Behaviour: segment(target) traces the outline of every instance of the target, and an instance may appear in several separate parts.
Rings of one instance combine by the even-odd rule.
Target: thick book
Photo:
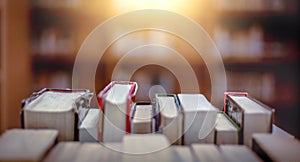
[[[182,143],[182,137],[183,133],[182,128],[182,114],[178,100],[175,94],[156,94],[156,106],[158,110],[160,113],[160,129],[162,133],[163,134],[167,137],[172,144],[177,144],[181,145]]]
[[[53,148],[43,161],[46,162],[108,162],[121,161],[121,155],[120,153],[105,147],[102,145],[98,143],[91,143],[71,142],[60,142]]]
[[[244,144],[250,147],[251,146],[252,136],[253,133],[271,133],[272,131],[272,123],[274,116],[274,109],[272,109],[266,105],[251,97],[246,93],[242,94],[243,93],[238,93],[236,94],[232,92],[225,95],[225,103],[224,112],[233,119],[236,123],[241,129],[241,135],[239,143]]]
[[[206,99],[204,95],[200,94],[178,94],[180,105],[182,109],[183,115],[183,144],[188,145],[194,143],[214,143],[214,139],[215,129],[214,129],[216,121],[217,115],[218,110]]]
[[[217,117],[215,129],[215,144],[219,145],[222,144],[238,144],[239,135],[239,131],[240,129],[237,124],[232,121],[224,112],[219,112],[217,115]]]
[[[47,153],[55,144],[57,140],[58,134],[58,130],[46,130],[48,129],[41,130],[19,129],[13,129],[5,131],[1,136],[0,139],[0,161],[11,162],[29,161],[33,162],[37,162],[42,160]]]
[[[130,132],[134,134],[144,134],[153,133],[155,130],[155,119],[152,117],[154,117],[153,106],[150,102],[138,102],[133,105],[133,106],[130,123],[131,121],[131,130]]]
[[[138,87],[136,82],[122,81],[113,81],[102,90],[98,95],[98,100],[99,106],[103,113],[103,117],[101,123],[102,123],[102,127],[101,131],[99,135],[99,141],[106,142],[121,142],[123,137],[126,133],[130,133],[130,118],[132,103],[134,102],[134,98]]]
[[[99,126],[98,126],[100,118],[100,109],[96,108],[90,108],[86,116],[82,122],[79,127],[79,141],[82,142],[97,142],[98,140],[98,138]]]
[[[167,162],[175,162],[179,161],[178,157],[177,157],[176,153],[170,146],[171,144],[168,139],[164,135],[160,134],[143,134],[145,135],[137,134],[132,134],[128,135],[125,135],[123,139],[122,148],[123,158],[123,162],[139,162],[137,161],[148,162],[158,161]]]
[[[194,157],[194,153],[192,151],[191,147],[187,146],[182,146],[172,145],[174,146],[169,147],[174,150],[174,151],[177,156],[177,160],[181,162],[195,162],[197,161],[195,155]]]
[[[219,150],[218,146],[213,144],[192,144],[191,147],[191,149],[194,154],[197,161],[202,162],[226,162],[222,154]]]
[[[252,150],[258,155],[265,161],[281,162],[285,162],[290,161],[292,162],[300,160],[300,141],[297,139],[290,136],[283,135],[277,134],[257,133],[253,134]]]
[[[263,162],[263,160],[257,155],[248,147],[244,145],[233,145],[227,144],[229,145],[221,145],[220,144],[219,149],[223,156],[223,160],[224,159],[229,162],[236,162],[240,161],[245,162]]]
[[[33,93],[29,98],[25,99],[22,103],[21,120],[21,124],[23,128],[28,129],[57,129],[59,132],[58,141],[69,141],[78,140],[78,127],[88,112],[90,105],[90,101],[93,95],[89,90],[60,89],[48,89],[46,88],[38,92]]]

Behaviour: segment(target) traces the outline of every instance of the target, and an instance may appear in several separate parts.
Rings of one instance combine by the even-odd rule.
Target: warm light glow
[[[174,8],[176,3],[177,5],[179,1],[182,3],[184,2],[184,0],[115,0],[115,3],[116,9],[120,10],[145,9],[167,9]]]
[[[198,5],[199,4],[199,0],[198,1],[196,0],[114,0],[114,4],[113,4],[116,10],[125,12],[126,11],[145,9],[159,9],[172,11],[177,12],[188,11],[189,9],[194,7]]]

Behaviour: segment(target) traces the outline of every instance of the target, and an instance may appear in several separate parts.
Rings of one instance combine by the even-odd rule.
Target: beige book
[[[220,145],[220,151],[222,154],[224,159],[229,162],[236,162],[240,161],[245,162],[262,162],[262,158],[261,160],[251,149],[244,145]]]
[[[57,139],[58,135],[58,130],[45,130],[47,129],[41,130],[19,129],[12,129],[6,131],[1,135],[0,140],[0,161],[7,162],[18,162],[22,161],[35,162],[41,161],[49,150],[53,147]]]
[[[217,119],[215,129],[215,142],[217,145],[224,144],[238,144],[239,130],[238,126],[233,122],[229,118],[225,113],[221,112],[220,111],[217,115]]]
[[[177,95],[169,94],[157,94],[156,97],[156,103],[158,110],[159,108],[160,116],[160,129],[162,133],[163,134],[167,137],[172,144],[181,144],[181,139],[183,134],[182,127],[182,116],[178,103],[176,96]]]
[[[216,121],[217,113],[218,112],[216,108],[206,99],[204,95],[200,94],[178,94],[178,96],[182,110],[183,114],[183,144],[188,145],[194,143],[214,143],[214,134],[215,129],[214,129]]]
[[[223,156],[219,150],[218,146],[213,144],[192,144],[191,147],[192,151],[193,151],[195,156],[197,160],[197,161],[204,162],[222,162],[226,161]]]
[[[131,122],[131,130],[130,132],[134,134],[145,134],[152,133],[153,131],[154,124],[153,113],[153,106],[149,103],[150,104],[143,103],[139,103],[138,101],[133,107],[133,112]]]
[[[226,107],[226,112],[241,128],[242,134],[241,139],[242,137],[242,143],[248,146],[249,147],[251,147],[252,138],[252,134],[255,133],[271,133],[272,131],[272,122],[273,118],[274,110],[269,108],[269,107],[254,99],[247,96],[239,95],[228,95],[226,99],[227,101]]]
[[[299,161],[300,157],[300,141],[297,139],[290,136],[283,135],[277,134],[264,134],[261,133],[257,134],[253,134],[253,139],[252,148],[262,159],[266,161],[283,162],[292,161],[290,162]]]
[[[161,161],[166,162],[174,162],[179,161],[176,154],[173,149],[168,147],[171,145],[167,138],[164,135],[160,134],[148,134],[144,135],[136,134],[130,134],[132,135],[128,135],[124,136],[122,146],[123,144],[123,161],[126,162],[140,161],[145,162]]]
[[[47,156],[44,161],[45,162],[100,162],[117,161],[121,161],[121,153],[117,152],[105,147],[102,145],[98,143],[90,143],[70,142],[61,142],[55,146]]]
[[[78,127],[79,123],[83,120],[89,109],[88,108],[93,94],[86,90],[55,89],[44,89],[39,92],[34,94],[29,98],[24,101],[24,105],[22,111],[22,119],[22,124],[25,129],[57,129],[59,132],[58,141],[69,141],[78,140]]]
[[[98,125],[100,118],[100,109],[98,108],[90,108],[86,116],[82,122],[79,127],[79,141],[82,142],[96,142],[98,141],[98,137],[99,129]]]
[[[192,150],[191,147],[187,146],[177,146],[174,145],[170,147],[175,151],[175,153],[177,156],[178,161],[183,162],[192,162],[196,161],[196,159],[193,153],[192,154]]]

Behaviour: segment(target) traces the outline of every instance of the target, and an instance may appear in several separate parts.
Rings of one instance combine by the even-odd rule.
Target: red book
[[[135,99],[135,95],[138,87],[136,82],[124,81],[113,81],[103,89],[98,95],[98,104],[104,115],[102,123],[102,131],[100,135],[99,140],[105,142],[120,142],[123,135],[130,132],[130,120],[131,106]]]

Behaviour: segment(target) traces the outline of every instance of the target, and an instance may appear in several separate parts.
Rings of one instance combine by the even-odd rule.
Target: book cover
[[[182,121],[183,116],[181,110],[178,100],[175,94],[156,94],[156,106],[158,110],[160,113],[160,129],[162,133],[163,134],[167,137],[172,144],[177,144],[181,145],[182,143],[182,137],[183,133],[182,128],[183,119]]]
[[[252,134],[255,133],[271,133],[272,131],[272,124],[274,116],[274,109],[271,108],[257,100],[251,97],[244,94],[228,93],[230,94],[225,95],[225,105],[224,110],[227,115],[241,128],[242,135],[240,139],[239,143],[244,144],[250,147],[251,146],[252,138]]]
[[[131,129],[130,133],[137,134],[144,134],[153,133],[155,130],[155,125],[154,112],[153,105],[149,102],[136,102],[133,106],[130,123],[131,121]]]
[[[216,122],[217,114],[218,110],[206,99],[204,95],[200,94],[178,94],[180,105],[182,109],[183,115],[183,144],[188,145],[194,143],[214,143],[215,126]]]
[[[0,161],[11,162],[29,161],[36,162],[41,161],[47,153],[55,144],[57,140],[58,135],[58,131],[56,130],[45,129],[41,130],[21,129],[12,129],[4,132],[0,137]]]
[[[136,82],[124,81],[113,81],[103,89],[98,95],[98,103],[100,108],[103,113],[102,124],[102,128],[99,134],[99,141],[106,142],[121,142],[123,137],[126,133],[130,133],[130,118],[131,108],[135,98],[134,98],[138,88]]]
[[[29,129],[57,129],[59,132],[58,141],[69,141],[78,140],[78,127],[81,123],[85,117],[89,110],[90,105],[90,101],[93,95],[89,90],[77,89],[78,90],[70,89],[52,89],[46,88],[38,92],[33,93],[30,97],[22,101],[21,120],[21,124],[22,128]]]

